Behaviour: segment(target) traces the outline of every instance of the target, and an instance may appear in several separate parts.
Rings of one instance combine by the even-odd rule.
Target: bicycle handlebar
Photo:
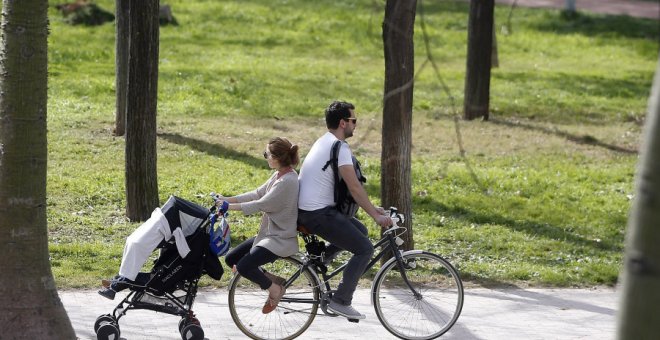
[[[392,226],[383,232],[384,233],[390,233],[396,230],[401,229],[405,229],[405,228],[398,225],[398,223],[402,223],[406,220],[405,219],[404,215],[398,211],[399,210],[395,207],[390,207],[386,212],[390,217],[392,221]]]

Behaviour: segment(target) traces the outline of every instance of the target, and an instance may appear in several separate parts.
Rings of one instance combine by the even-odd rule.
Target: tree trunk
[[[413,38],[416,9],[416,0],[401,1],[393,0],[387,0],[383,28],[383,35],[385,67],[384,103],[383,114],[381,167],[381,202],[384,207],[396,206],[407,218],[403,226],[409,230],[404,236],[404,249],[413,249],[414,245],[411,218],[411,159],[412,137],[412,115],[414,72],[414,49]]]
[[[494,4],[494,0],[471,0],[470,4],[468,28],[468,43],[464,106],[464,119],[471,120],[480,117],[487,121],[489,114],[489,99],[492,49],[493,44]]]
[[[653,339],[657,337],[660,320],[660,254],[660,226],[658,222],[660,218],[660,58],[659,58],[654,81],[649,102],[647,119],[636,178],[636,193],[628,223],[628,231],[626,237],[625,259],[622,276],[622,293],[618,316],[618,339]]]
[[[126,181],[127,215],[130,220],[137,221],[144,221],[149,217],[153,209],[158,206],[156,129],[158,66],[159,44],[159,0],[130,0],[129,19],[130,17],[128,81],[126,147]]]
[[[115,136],[122,136],[125,134],[127,102],[128,69],[129,17],[129,0],[116,0],[116,14],[115,18],[116,30],[116,124],[114,132]]]
[[[65,310],[59,298],[50,267],[48,245],[46,209],[47,137],[47,66],[48,0],[5,1],[2,5],[2,36],[0,56],[0,310],[0,338],[7,339],[76,339],[75,334]]]

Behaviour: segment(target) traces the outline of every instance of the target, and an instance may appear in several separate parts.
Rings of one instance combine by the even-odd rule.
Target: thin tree
[[[576,12],[576,7],[575,0],[566,0],[566,7],[565,9],[567,12],[574,13]]]
[[[115,20],[116,28],[116,42],[115,46],[116,52],[116,58],[115,62],[116,70],[116,118],[114,133],[117,137],[125,135],[127,102],[128,70],[129,14],[129,0],[115,0],[116,10]]]
[[[411,218],[411,160],[412,138],[412,115],[414,72],[414,48],[413,37],[417,0],[402,1],[392,0],[387,0],[386,4],[382,35],[384,46],[385,72],[382,135],[381,172],[381,201],[384,207],[395,206],[408,217],[403,225],[409,231],[405,234],[404,249],[413,249],[414,245]]]
[[[660,58],[659,58],[648,107],[648,114],[646,121],[640,160],[638,166],[636,178],[636,193],[628,223],[628,229],[626,237],[625,258],[622,275],[623,286],[618,319],[618,339],[655,339],[658,335],[658,325],[660,325],[660,259],[660,227],[658,223],[660,219]]]
[[[467,60],[464,101],[464,119],[471,120],[480,117],[487,121],[489,114],[489,106],[490,84],[491,66],[492,60],[494,13],[494,0],[471,0],[470,4],[468,26],[468,39]]]
[[[129,11],[129,43],[127,101],[126,149],[125,153],[126,163],[125,179],[126,183],[127,217],[135,221],[143,221],[147,219],[154,208],[158,206],[156,129],[158,66],[159,44],[159,0],[130,0]]]
[[[492,31],[492,43],[491,64],[491,68],[495,68],[499,67],[498,45],[497,42],[497,33],[496,35],[497,30],[494,22],[494,27]]]
[[[28,0],[14,1],[4,0],[2,6],[0,60],[0,323],[0,338],[5,339],[75,339],[75,334],[57,292],[49,261],[46,208],[47,136],[47,72],[48,0]]]

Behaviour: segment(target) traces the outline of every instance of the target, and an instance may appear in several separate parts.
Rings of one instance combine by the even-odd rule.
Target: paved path
[[[584,11],[596,13],[616,15],[626,15],[636,17],[654,19],[660,19],[660,1],[619,0],[575,0],[576,11]],[[512,4],[516,1],[516,6],[527,7],[550,8],[566,8],[566,0],[496,0],[496,4]]]
[[[456,325],[441,339],[459,339],[463,340],[480,339],[496,340],[591,339],[607,340],[615,338],[616,324],[616,310],[618,306],[618,293],[613,289],[501,289],[467,288],[463,311]],[[356,293],[354,306],[368,317],[357,324],[348,322],[344,319],[317,316],[310,328],[297,339],[370,339],[387,340],[395,338],[380,325],[369,300],[369,290],[361,289]],[[226,339],[247,339],[234,324],[228,313],[226,289],[211,290],[205,289],[198,294],[194,309],[209,340]],[[111,312],[123,294],[119,293],[115,301],[106,300],[94,291],[61,291],[60,296],[79,339],[95,339],[93,324],[97,316]],[[181,340],[177,329],[179,318],[170,315],[148,311],[131,311],[120,320],[121,338],[127,340],[146,339]]]

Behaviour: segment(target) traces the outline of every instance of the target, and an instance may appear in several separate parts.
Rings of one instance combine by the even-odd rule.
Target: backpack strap
[[[322,170],[325,171],[327,167],[331,165],[334,173],[334,197],[335,203],[338,203],[339,189],[338,157],[338,156],[342,141],[338,140],[333,143],[330,154],[330,158],[323,167]]]
[[[323,171],[325,171],[329,165],[330,165],[334,162],[335,165],[338,164],[338,158],[339,148],[342,142],[338,140],[333,143],[330,154],[330,158],[325,164],[322,168]],[[334,165],[333,168],[335,167]]]

